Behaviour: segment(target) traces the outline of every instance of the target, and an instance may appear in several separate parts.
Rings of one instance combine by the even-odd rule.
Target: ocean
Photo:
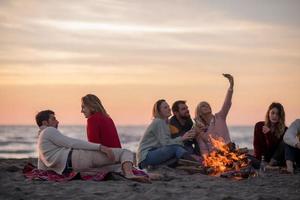
[[[37,157],[36,144],[38,128],[37,126],[19,126],[0,126],[0,158],[20,158]],[[132,151],[136,151],[139,141],[147,126],[117,126],[117,128],[122,145],[122,147],[128,149]],[[253,141],[253,126],[230,126],[229,129],[231,136],[232,141],[236,143],[240,148],[245,147],[253,149],[252,141]],[[86,130],[85,126],[60,126],[59,129],[62,133],[68,136],[73,137],[78,139],[87,140],[86,135]]]

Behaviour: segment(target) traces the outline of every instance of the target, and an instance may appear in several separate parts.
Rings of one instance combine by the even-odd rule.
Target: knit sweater
[[[176,144],[183,145],[183,143],[181,139],[181,137],[179,137],[172,139],[171,136],[170,129],[168,125],[165,120],[159,118],[155,118],[146,130],[139,143],[138,149],[137,152],[137,159],[138,163],[140,163],[144,160],[145,160],[149,150],[156,148],[162,147],[168,145]]]
[[[46,127],[40,131],[38,138],[38,144],[37,142],[38,152],[38,169],[47,170],[53,170],[59,174],[63,174],[62,173],[65,168],[67,160],[68,155],[71,149],[92,150],[99,151],[100,145],[98,144],[88,142],[81,140],[76,139],[65,136],[59,132],[56,128],[52,127]]]
[[[121,145],[117,131],[117,130],[113,121],[111,118],[99,112],[96,112],[96,113],[90,116],[87,121],[87,137],[89,142],[97,143],[100,144],[104,145],[108,147],[117,148],[121,148]]]
[[[274,132],[268,131],[267,133],[263,133],[263,127],[265,124],[264,120],[259,122],[257,122],[254,129],[254,138],[253,142],[254,150],[254,154],[257,159],[261,160],[261,156],[263,155],[267,162],[271,157],[267,156],[270,155],[274,153],[278,146],[282,141],[283,139],[283,135],[278,138],[275,134]],[[288,128],[285,128],[285,132],[286,130]]]

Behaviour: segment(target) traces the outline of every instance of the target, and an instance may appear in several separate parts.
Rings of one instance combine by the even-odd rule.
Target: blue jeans
[[[285,144],[285,160],[289,160],[295,162],[297,162],[299,165],[300,161],[300,149],[293,147],[289,145]]]
[[[162,163],[174,158],[178,159],[180,158],[187,153],[183,146],[174,144],[176,145],[169,145],[158,148],[153,149],[149,151],[147,155],[145,160],[140,163],[140,167],[143,168],[149,165],[157,165],[162,164]]]

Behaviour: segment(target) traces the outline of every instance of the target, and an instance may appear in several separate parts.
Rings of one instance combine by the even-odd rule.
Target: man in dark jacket
[[[184,135],[187,131],[192,131],[193,123],[192,119],[191,119],[188,107],[186,104],[186,101],[180,100],[173,102],[172,109],[173,115],[170,120],[170,124],[171,136],[173,138]],[[200,152],[198,144],[196,140],[197,139],[193,139],[188,141],[184,142],[185,149],[190,153],[200,155]]]

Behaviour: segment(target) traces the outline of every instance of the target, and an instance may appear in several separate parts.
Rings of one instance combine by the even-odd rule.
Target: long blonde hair
[[[271,122],[269,116],[269,112],[274,108],[276,108],[278,111],[279,118],[279,122],[276,124],[275,129],[274,135],[278,138],[279,138],[284,134],[286,125],[285,124],[285,113],[284,108],[281,103],[273,102],[269,107],[266,113],[265,120],[265,125],[270,128],[271,126]]]
[[[163,102],[167,102],[163,99],[161,99],[157,101],[154,105],[152,111],[152,117],[155,118],[163,118],[160,112],[160,107]]]
[[[194,118],[196,122],[200,122],[200,121],[206,125],[207,127],[208,123],[209,122],[206,122],[203,118],[201,111],[201,108],[202,104],[207,104],[210,108],[210,104],[209,103],[205,101],[201,101],[200,104],[199,102],[195,110],[195,118]]]
[[[95,95],[91,94],[89,94],[85,95],[85,96],[81,98],[83,104],[90,109],[91,113],[93,114],[97,112],[99,112],[107,116],[109,116],[106,111],[99,98]]]

